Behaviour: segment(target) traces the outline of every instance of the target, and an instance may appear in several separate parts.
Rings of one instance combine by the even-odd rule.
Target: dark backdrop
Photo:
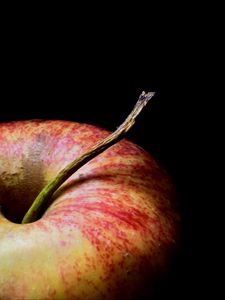
[[[123,29],[107,28],[106,32],[100,27],[78,28],[71,23],[62,28],[55,24],[39,28],[40,22],[36,19],[37,23],[30,28],[27,24],[10,28],[10,34],[6,33],[1,62],[1,103],[0,122],[25,119],[62,119],[88,123],[113,130],[121,123],[130,111],[142,90],[156,92],[155,96],[139,118],[135,126],[127,137],[140,145],[155,156],[171,174],[177,186],[183,223],[183,245],[181,254],[167,283],[162,289],[162,298],[169,297],[176,299],[190,298],[194,295],[201,296],[204,290],[208,290],[205,280],[209,264],[205,259],[206,238],[204,229],[206,225],[204,208],[210,204],[201,196],[202,159],[203,155],[201,141],[206,133],[201,121],[202,87],[198,77],[201,66],[201,56],[195,42],[190,40],[185,28],[181,36],[176,26],[160,29],[158,23],[146,21],[140,30],[135,30],[135,26]],[[193,62],[193,57],[199,58],[198,63]]]

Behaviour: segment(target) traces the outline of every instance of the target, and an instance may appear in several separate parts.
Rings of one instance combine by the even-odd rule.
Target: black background
[[[209,276],[210,263],[208,258],[209,250],[205,229],[207,226],[207,236],[210,232],[207,223],[207,209],[210,203],[202,194],[204,172],[202,168],[206,156],[203,145],[208,129],[204,121],[204,108],[207,104],[203,95],[206,83],[201,81],[205,59],[199,41],[201,30],[191,29],[189,17],[184,22],[181,16],[174,19],[166,14],[154,18],[144,9],[137,20],[138,13],[131,14],[123,10],[120,16],[101,14],[101,20],[85,13],[80,21],[75,21],[77,17],[50,13],[38,17],[31,13],[13,23],[8,22],[3,29],[3,35],[1,65],[1,105],[0,122],[25,119],[63,119],[93,124],[113,131],[124,119],[131,110],[142,90],[156,92],[155,96],[142,113],[135,126],[128,135],[129,139],[143,147],[157,158],[172,176],[177,186],[183,223],[183,244],[181,254],[167,283],[161,290],[161,298],[183,299],[210,293]],[[124,12],[128,18],[124,19]]]

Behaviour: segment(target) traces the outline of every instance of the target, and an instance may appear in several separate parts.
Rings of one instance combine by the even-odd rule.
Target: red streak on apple
[[[171,257],[179,243],[179,216],[176,210],[176,193],[170,178],[162,168],[151,156],[138,146],[126,140],[119,142],[86,164],[65,182],[54,195],[54,200],[38,221],[24,225],[18,224],[34,199],[46,183],[50,180],[66,165],[100,140],[107,136],[109,132],[89,125],[63,121],[23,121],[0,124],[0,204],[2,208],[0,215],[0,299],[77,299],[88,300],[139,299],[142,293],[147,293],[154,285],[155,280],[169,268]]]

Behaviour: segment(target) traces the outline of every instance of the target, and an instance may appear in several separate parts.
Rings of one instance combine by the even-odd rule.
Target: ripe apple
[[[1,207],[0,218],[0,299],[59,299],[90,300],[141,299],[142,295],[150,295],[155,283],[169,268],[172,255],[177,248],[179,237],[179,215],[176,210],[176,193],[171,179],[151,155],[138,146],[125,139],[119,142],[84,165],[74,174],[55,192],[53,201],[45,207],[40,218],[34,222],[26,224],[19,224],[34,199],[44,186],[66,165],[109,134],[109,132],[91,125],[55,120],[47,121],[33,120],[31,121],[18,121],[0,124],[0,203]]]

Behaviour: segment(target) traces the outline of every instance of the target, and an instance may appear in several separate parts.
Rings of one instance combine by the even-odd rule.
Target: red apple
[[[89,125],[65,121],[38,121],[20,121],[0,124],[0,202],[1,206],[0,221],[0,299],[61,299],[86,300],[141,299],[141,295],[149,293],[157,280],[170,266],[171,256],[177,246],[179,237],[179,216],[175,208],[175,189],[168,175],[150,155],[138,146],[126,140],[122,140],[86,164],[70,177],[54,195],[54,200],[46,209],[37,221],[26,224],[19,224],[34,199],[43,187],[64,167],[75,158],[109,134],[106,130]]]

